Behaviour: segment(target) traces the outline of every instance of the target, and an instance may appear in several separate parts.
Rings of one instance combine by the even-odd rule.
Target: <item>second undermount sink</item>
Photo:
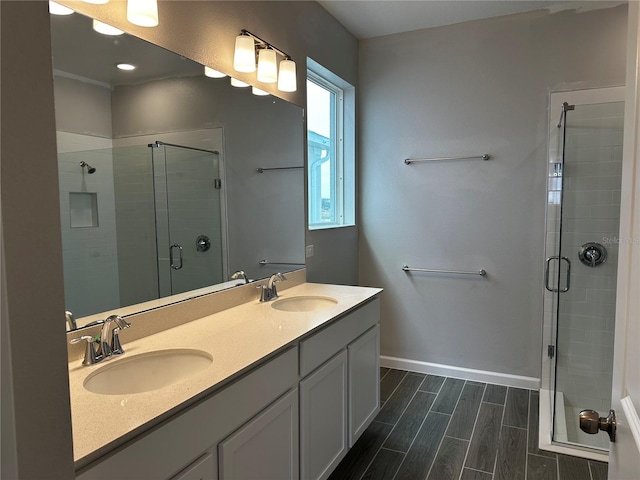
[[[272,303],[272,308],[282,311],[293,312],[307,312],[320,310],[334,306],[338,303],[336,299],[330,297],[314,296],[294,296],[296,297],[283,298]]]
[[[174,350],[161,350],[122,358],[112,364],[108,363],[88,376],[84,382],[84,388],[94,393],[109,395],[116,395],[141,393],[159,389],[185,380],[209,367],[213,361],[212,356],[202,350],[188,349],[176,349]]]

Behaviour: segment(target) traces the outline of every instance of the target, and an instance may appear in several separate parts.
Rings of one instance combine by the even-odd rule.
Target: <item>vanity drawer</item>
[[[373,326],[379,323],[379,299],[376,298],[344,316],[300,343],[300,376],[304,377]]]

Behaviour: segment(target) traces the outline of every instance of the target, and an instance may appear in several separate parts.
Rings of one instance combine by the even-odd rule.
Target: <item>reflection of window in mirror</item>
[[[355,88],[309,58],[307,65],[307,137],[308,161],[309,229],[329,228],[355,225],[355,123]]]

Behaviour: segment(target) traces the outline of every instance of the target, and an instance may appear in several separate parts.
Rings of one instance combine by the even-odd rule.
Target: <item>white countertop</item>
[[[75,467],[83,466],[196,401],[215,391],[274,353],[284,349],[312,331],[379,294],[382,289],[305,283],[285,290],[280,295],[281,299],[298,296],[322,296],[335,298],[339,303],[324,309],[308,312],[284,312],[272,308],[272,302],[262,303],[255,300],[131,342],[122,342],[126,353],[92,366],[81,366],[81,359],[69,362],[69,375]],[[138,354],[167,349],[199,349],[214,357],[211,366],[184,381],[154,391],[125,395],[103,395],[90,392],[83,387],[85,378],[98,369]]]

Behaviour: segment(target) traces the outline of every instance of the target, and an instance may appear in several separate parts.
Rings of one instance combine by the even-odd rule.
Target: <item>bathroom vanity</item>
[[[76,357],[69,364],[75,461],[78,479],[148,478],[159,479],[325,479],[329,475],[377,414],[379,407],[379,289],[303,283],[282,291],[278,300],[260,303],[257,299],[146,337],[124,343],[126,354],[86,368]],[[173,383],[156,389],[126,394],[127,384],[101,384],[107,393],[95,393],[86,389],[89,381],[124,362],[135,363],[139,358],[187,353],[186,366]],[[208,359],[208,366],[189,369],[189,352]],[[131,389],[147,390],[144,382],[131,384]],[[150,377],[164,375],[161,370]]]

